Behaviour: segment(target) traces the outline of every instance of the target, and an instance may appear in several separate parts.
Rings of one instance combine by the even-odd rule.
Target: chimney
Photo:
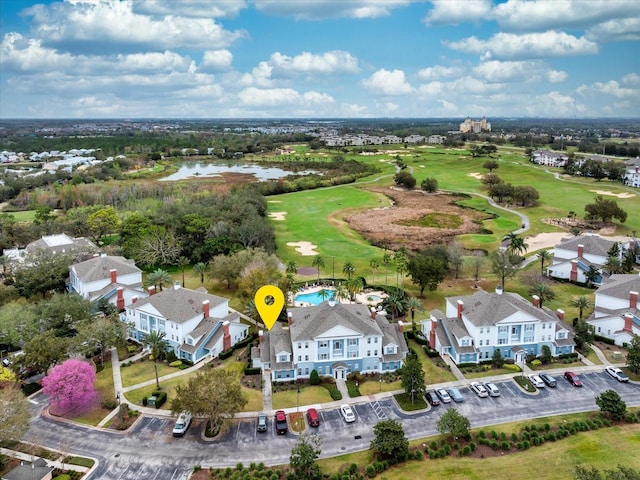
[[[229,329],[230,322],[229,321],[225,321],[222,325],[223,331],[223,350],[225,351],[230,349],[231,347],[231,341]]]
[[[629,308],[635,309],[637,307],[638,299],[638,292],[636,291],[630,291],[629,294]]]
[[[532,302],[533,304],[536,308],[540,308],[540,299],[538,295],[532,295]]]
[[[153,296],[156,292],[156,288],[155,286],[151,286],[147,288],[150,296]]]
[[[633,325],[632,327],[633,315],[630,313],[625,313],[624,318],[624,324],[623,331],[626,331],[630,333],[633,333]]]
[[[210,302],[209,300],[205,300],[202,302],[203,312],[203,318],[207,318],[210,317]]]
[[[577,277],[578,273],[577,268],[577,260],[571,260],[571,265],[570,280],[574,282],[577,281]]]
[[[117,290],[117,307],[118,311],[122,311],[124,309],[125,305],[125,301],[123,293],[124,293],[124,288],[122,287],[118,287]],[[112,270],[113,273],[116,270]]]
[[[462,301],[463,300],[458,300],[457,303],[457,317],[458,319],[462,319],[462,315],[464,304]]]
[[[404,323],[402,321],[398,321],[398,329],[399,333],[403,334],[405,332],[403,331]]]
[[[437,318],[433,317],[431,319],[431,326],[429,334],[429,343],[432,350],[436,350],[436,329],[438,322]]]
[[[564,310],[560,309],[557,309],[556,312],[558,319],[563,320],[564,320],[564,316],[565,314]]]
[[[578,246],[578,258],[582,258],[584,253],[584,245],[580,244]]]
[[[111,283],[117,283],[117,270],[115,269],[111,269],[110,272],[110,279]]]
[[[135,304],[137,302],[138,298],[138,296],[132,296],[132,300],[131,298],[132,304]]]
[[[371,319],[374,319],[375,321],[376,315],[376,311],[374,307],[371,307],[370,309],[370,313]]]
[[[292,316],[292,312],[288,311],[287,314],[287,319],[288,325],[290,328],[293,322]]]

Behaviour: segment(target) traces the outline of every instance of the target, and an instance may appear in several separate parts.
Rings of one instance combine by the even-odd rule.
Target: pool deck
[[[301,287],[297,292],[289,292],[289,303],[296,307],[302,307],[313,306],[313,304],[309,302],[302,302],[294,301],[296,295],[303,294],[316,293],[323,289],[335,291],[335,287],[328,285],[314,285],[316,284],[305,287]],[[380,291],[363,291],[356,294],[356,303],[374,306],[380,303],[388,295],[384,292]],[[370,297],[378,297],[374,301],[370,302],[366,300]],[[347,304],[352,303],[348,300],[340,300],[341,303]]]

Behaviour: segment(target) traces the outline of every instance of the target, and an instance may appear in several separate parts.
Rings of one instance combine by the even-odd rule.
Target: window
[[[349,352],[348,353],[348,358],[357,358],[357,352],[353,351]]]
[[[286,354],[282,354],[278,356],[278,362],[287,362],[288,360],[288,355]]]
[[[597,329],[598,333],[601,333],[601,328],[600,325]]]
[[[186,339],[186,343],[189,345],[193,345],[193,339],[191,337],[187,337]]]
[[[303,348],[302,347],[302,343],[300,342],[298,342],[297,347],[299,349]]]
[[[480,327],[479,333],[482,334],[483,334],[483,327]]]
[[[503,345],[507,343],[507,340],[503,338],[502,338],[498,340],[498,344],[501,345]]]
[[[300,368],[298,368],[297,373],[299,375],[303,374],[302,373],[302,369]]]
[[[305,355],[305,361],[309,361],[309,355]]]
[[[508,333],[508,327],[506,326],[500,326],[499,329],[499,333]]]
[[[486,333],[489,334],[490,334],[490,327],[487,327]]]
[[[534,339],[534,337],[532,336],[525,336],[524,338],[524,342],[527,343],[533,343]]]
[[[305,375],[309,375],[309,369],[307,366],[305,369]]]
[[[165,320],[161,319],[158,319],[158,330],[162,332],[165,332]]]
[[[479,346],[482,346],[483,344],[483,340],[481,340],[483,339],[479,340]]]
[[[367,350],[367,357],[370,357],[371,355],[371,350]]]
[[[341,349],[341,342],[339,341],[335,341],[334,344],[334,349]]]
[[[376,343],[377,345],[378,341],[378,337],[375,337],[374,339],[374,343]]]
[[[303,348],[308,349],[309,347],[309,342],[305,342],[305,347]]]
[[[323,353],[319,355],[320,359],[321,360],[328,360],[328,354],[324,353]]]
[[[525,331],[533,331],[534,329],[534,325],[530,324],[526,325],[525,326]]]
[[[371,344],[371,339],[369,336],[367,339],[367,344]]]
[[[140,329],[147,332],[149,331],[148,326],[148,322],[147,315],[143,314],[140,314]]]
[[[376,350],[378,349],[374,350],[374,356],[376,356],[377,358],[378,354],[378,350]]]
[[[542,329],[546,329],[546,323],[542,323]]]
[[[326,341],[320,341],[319,344],[319,348],[327,348],[328,346],[328,342]]]
[[[358,342],[358,339],[348,339],[347,344],[350,346],[357,346]]]
[[[512,335],[514,335],[518,333],[518,330],[516,326],[513,326],[511,330]]]
[[[300,355],[298,355],[297,360],[299,362],[301,362],[302,358]]]

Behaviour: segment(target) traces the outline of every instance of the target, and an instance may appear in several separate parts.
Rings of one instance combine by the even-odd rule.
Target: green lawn
[[[399,380],[392,382],[387,382],[385,381],[381,382],[374,380],[370,380],[360,383],[359,390],[362,396],[365,396],[377,393],[390,391],[394,391],[402,389],[401,381]]]
[[[272,405],[274,409],[292,408],[292,407],[309,405],[332,402],[333,401],[328,390],[321,386],[301,386],[298,402],[298,396],[297,389],[293,389],[272,394]]]
[[[121,368],[122,383],[124,387],[135,385],[146,381],[155,379],[154,361],[143,360],[145,361],[138,361],[127,366]],[[158,372],[158,377],[177,372],[179,370],[174,367],[169,367],[167,364],[158,362],[157,364]]]
[[[422,347],[422,346],[413,340],[409,340],[409,347],[413,349],[421,360],[424,372],[425,372],[425,385],[448,382],[457,380],[455,376],[451,371],[439,367],[427,356]]]

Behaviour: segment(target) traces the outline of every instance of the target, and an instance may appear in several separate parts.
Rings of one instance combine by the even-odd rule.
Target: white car
[[[546,385],[542,379],[538,375],[534,374],[530,374],[529,373],[528,378],[533,384],[536,388],[542,388],[546,387]]]
[[[173,428],[173,436],[178,437],[183,436],[186,432],[190,424],[192,419],[192,415],[186,411],[180,412],[180,414]]]
[[[489,396],[489,394],[486,388],[481,383],[477,382],[471,382],[470,386],[472,391],[478,395],[478,397],[485,398]]]
[[[614,378],[620,382],[628,382],[629,380],[628,376],[619,368],[612,366],[607,366],[606,368],[606,372]]]
[[[484,385],[487,391],[491,397],[498,397],[500,396],[500,392],[498,388],[494,383],[490,382],[485,382]]]
[[[345,422],[350,423],[355,422],[355,415],[352,409],[349,405],[343,405],[341,406],[340,407],[340,412]]]

